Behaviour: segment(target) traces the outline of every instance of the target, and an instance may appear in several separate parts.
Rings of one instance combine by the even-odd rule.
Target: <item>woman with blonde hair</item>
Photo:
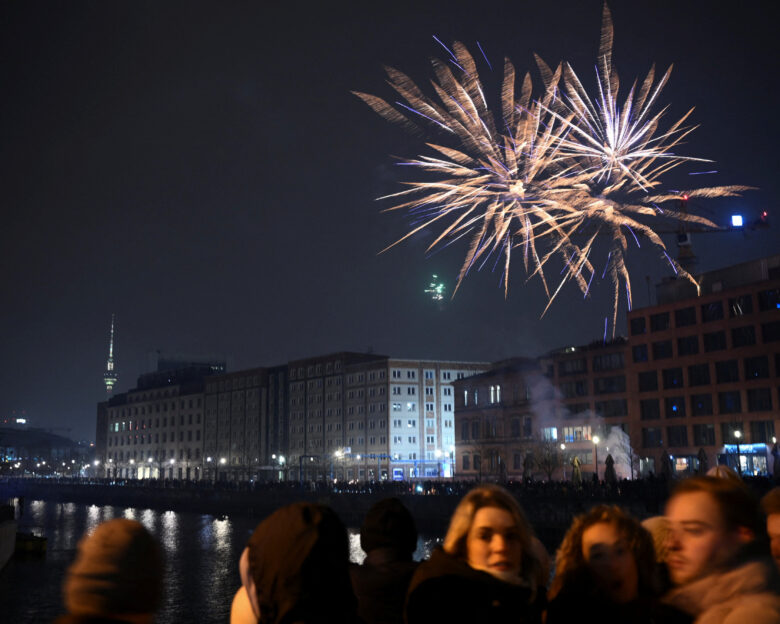
[[[507,491],[497,485],[483,485],[471,490],[456,508],[442,546],[434,551],[428,561],[422,563],[412,579],[407,597],[405,617],[408,624],[436,621],[466,621],[492,623],[515,622],[540,623],[544,590],[538,586],[541,565],[532,529],[515,498]]]
[[[556,574],[550,586],[546,624],[570,623],[574,619],[647,624],[654,622],[691,622],[684,613],[660,604],[658,599],[661,591],[652,535],[634,518],[617,506],[599,505],[574,519],[561,544],[556,557]]]

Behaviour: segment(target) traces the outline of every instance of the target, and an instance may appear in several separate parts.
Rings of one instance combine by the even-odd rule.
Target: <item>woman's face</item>
[[[519,574],[521,569],[522,551],[520,533],[513,517],[507,510],[496,507],[483,507],[476,512],[467,537],[466,544],[467,562],[471,567],[489,572],[510,573]]]
[[[615,524],[608,522],[599,522],[589,527],[583,532],[582,541],[582,553],[586,563],[595,576],[600,588],[604,591],[611,600],[620,604],[628,602],[636,598],[638,594],[638,572],[635,558],[624,537],[620,535]]]

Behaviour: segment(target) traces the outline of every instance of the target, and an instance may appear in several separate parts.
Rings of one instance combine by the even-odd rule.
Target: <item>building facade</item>
[[[268,376],[265,368],[256,368],[228,374],[210,376],[205,381],[204,462],[203,467],[207,478],[217,480],[258,480],[271,470],[271,452],[269,448],[268,389]]]
[[[608,453],[619,460],[617,469],[621,476],[631,477],[631,453],[628,447],[628,415],[624,364],[625,340],[618,339],[612,342],[560,349],[539,358],[518,358],[498,363],[489,372],[456,382],[456,427],[459,475],[465,478],[519,479],[524,478],[559,478],[571,473],[571,464],[576,456],[582,475],[593,474],[597,469],[602,479]]]
[[[454,380],[487,370],[488,363],[399,359],[369,354],[340,353],[289,363],[289,447],[288,468],[292,479],[316,479],[371,480],[447,476],[451,475],[451,458],[454,454]]]
[[[104,449],[98,447],[96,458],[103,466],[104,475],[111,478],[160,479],[178,479],[199,480],[204,478],[204,379],[217,370],[224,369],[224,365],[188,363],[187,366],[144,374],[138,378],[137,387],[127,392],[115,395],[108,400],[107,405],[98,405],[98,422],[105,420],[107,427]]]
[[[606,455],[614,455],[619,478],[655,473],[684,474],[723,462],[747,474],[767,474],[780,420],[780,255],[700,275],[700,296],[687,281],[669,280],[658,286],[658,305],[631,311],[628,316],[628,339],[560,349],[537,359],[497,363],[491,371],[456,383],[456,439],[459,475],[470,478],[517,478],[546,472],[538,466],[559,464],[549,475],[559,478],[569,471],[575,455],[584,476],[604,473]],[[560,453],[555,462],[550,459],[557,444]]]
[[[689,287],[679,281],[670,281],[658,286],[659,305],[632,311],[628,316],[627,380],[632,444],[642,457],[642,472],[662,470],[668,457],[675,472],[691,472],[703,461],[709,466],[724,462],[746,473],[766,473],[772,457],[767,454],[775,441],[780,409],[780,255],[701,275],[702,296],[692,297]]]

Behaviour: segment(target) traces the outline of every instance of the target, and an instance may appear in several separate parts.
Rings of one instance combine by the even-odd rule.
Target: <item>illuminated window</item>
[[[546,427],[541,430],[543,440],[548,441],[553,441],[558,439],[558,433],[556,427]]]

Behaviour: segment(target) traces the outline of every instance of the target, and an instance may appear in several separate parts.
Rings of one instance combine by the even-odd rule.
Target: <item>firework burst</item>
[[[435,180],[408,182],[406,189],[382,198],[396,202],[388,210],[409,210],[413,229],[387,249],[424,229],[439,231],[427,251],[469,237],[469,245],[454,291],[473,267],[480,269],[494,257],[493,266],[503,263],[502,284],[507,296],[511,255],[520,253],[528,278],[540,277],[548,299],[543,315],[568,281],[574,281],[586,298],[597,270],[591,258],[596,241],[606,239],[612,242],[600,279],[610,278],[614,297],[612,325],[614,334],[620,293],[624,284],[627,307],[631,308],[631,282],[625,259],[630,235],[637,245],[642,237],[658,248],[678,275],[696,284],[695,279],[666,254],[664,243],[654,229],[659,220],[677,219],[715,228],[709,220],[675,209],[681,193],[659,191],[661,175],[684,162],[704,160],[675,154],[673,150],[695,128],[683,126],[692,110],[665,130],[659,131],[666,109],[654,110],[672,67],[656,82],[653,68],[637,91],[636,82],[619,106],[619,79],[612,65],[613,30],[610,13],[605,4],[597,69],[597,96],[591,97],[569,64],[563,64],[553,69],[536,57],[542,80],[541,95],[533,99],[531,75],[526,73],[518,90],[514,65],[505,59],[500,104],[500,122],[489,108],[474,59],[463,44],[456,42],[448,51],[448,61],[432,60],[436,80],[431,83],[437,99],[430,98],[404,73],[387,67],[388,83],[401,98],[392,104],[376,96],[354,92],[380,115],[415,132],[423,132],[419,124],[436,129],[447,141],[426,143],[435,152],[399,163],[433,175]],[[735,195],[748,187],[730,186],[685,190],[688,197],[719,197]],[[562,278],[553,289],[544,271],[553,257],[563,262]]]

